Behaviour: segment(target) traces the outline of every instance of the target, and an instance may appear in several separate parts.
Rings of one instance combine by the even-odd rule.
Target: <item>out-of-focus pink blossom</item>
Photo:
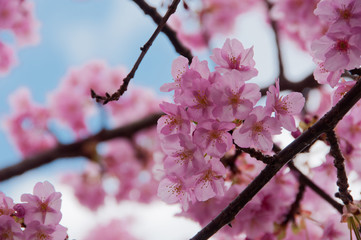
[[[112,240],[120,240],[118,239],[127,240],[135,240],[137,239],[128,232],[129,227],[127,223],[127,222],[117,219],[112,219],[108,224],[102,225],[98,225],[96,228],[92,229],[85,239],[88,240],[97,240],[101,239]]]
[[[8,73],[12,67],[16,64],[16,60],[14,52],[12,48],[5,44],[0,41],[0,75],[4,75]]]
[[[98,209],[104,202],[105,194],[103,187],[99,169],[98,166],[92,163],[88,167],[82,174],[73,173],[69,173],[63,177],[63,182],[70,185],[74,188],[75,194],[81,204],[89,208],[94,211]]]
[[[29,90],[24,88],[20,88],[9,97],[11,105],[13,106],[13,111],[12,115],[5,119],[4,126],[10,137],[20,151],[25,156],[30,155],[49,148],[55,146],[56,140],[53,134],[49,130],[47,125],[51,115],[47,108],[34,103],[31,97]]]

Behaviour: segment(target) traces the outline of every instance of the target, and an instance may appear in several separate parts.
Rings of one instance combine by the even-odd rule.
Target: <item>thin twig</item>
[[[165,24],[161,31],[167,36],[169,40],[172,44],[176,51],[178,53],[187,58],[190,64],[192,61],[193,56],[191,52],[191,51],[180,42],[175,31],[171,28],[170,28],[168,24]],[[161,24],[162,19],[161,15],[157,12],[156,8],[153,7],[149,5],[143,0],[131,0],[138,5],[138,7],[142,9],[144,13],[150,16],[157,25]]]
[[[277,53],[279,68],[279,79],[281,84],[283,84],[284,81],[288,81],[285,76],[284,73],[284,68],[281,50],[281,46],[279,37],[279,33],[277,23],[275,20],[274,21],[270,15],[270,12],[273,5],[273,4],[266,0],[267,1],[265,1],[268,7],[268,10],[270,22],[272,28],[275,36],[275,40],[276,44]]]
[[[347,175],[346,174],[344,162],[345,160],[340,149],[337,138],[334,131],[330,130],[331,131],[327,131],[327,138],[330,144],[330,153],[334,158],[334,165],[337,170],[337,185],[339,189],[339,192],[335,194],[335,196],[341,199],[345,205],[346,205],[353,201],[353,199],[349,192],[348,187],[349,187]]]
[[[261,161],[266,164],[273,164],[274,162],[274,158],[273,156],[265,155],[261,152],[256,150],[257,149],[249,148],[241,148],[237,146],[236,145],[237,150],[239,150],[249,154],[251,157],[255,158],[260,161]]]
[[[97,94],[96,94],[94,90],[91,90],[91,97],[95,99],[96,99],[97,102],[103,102],[101,103],[106,104],[110,101],[117,101],[124,93],[126,91],[130,81],[134,76],[141,62],[152,44],[158,35],[165,25],[170,16],[175,12],[180,0],[174,0],[170,6],[169,6],[168,10],[164,16],[161,20],[158,26],[150,38],[143,47],[139,48],[141,49],[141,53],[129,74],[123,79],[123,83],[117,91],[111,95],[107,92],[104,97]]]
[[[69,158],[74,157],[83,156],[87,157],[88,152],[86,151],[88,144],[92,144],[109,140],[122,137],[129,138],[134,135],[138,131],[155,125],[162,114],[154,114],[134,123],[124,126],[110,130],[103,130],[94,135],[88,137],[79,141],[69,144],[59,145],[53,148],[43,152],[30,157],[25,158],[20,162],[11,166],[4,168],[0,170],[0,182],[11,178],[15,176],[20,175],[27,171],[41,166],[54,161],[54,160],[62,158]]]
[[[285,216],[285,218],[281,224],[282,225],[287,225],[289,221],[294,221],[295,216],[298,212],[299,214],[300,205],[302,198],[303,198],[306,187],[305,183],[299,178],[299,187],[298,192],[293,203],[292,204],[289,211]]]
[[[305,175],[296,167],[294,165],[292,161],[287,164],[287,165],[292,171],[292,173],[296,175],[299,179],[317,194],[331,205],[341,214],[342,214],[343,209],[343,205],[334,200],[330,195],[325,192],[310,179]]]
[[[268,183],[279,170],[299,153],[308,146],[323,133],[335,127],[336,125],[344,116],[356,103],[361,97],[361,83],[359,80],[354,87],[326,114],[317,122],[285,148],[277,154],[275,156],[275,163],[267,165],[255,179],[216,217],[206,226],[194,236],[191,240],[202,240],[207,239],[217,232],[220,229],[231,222],[243,207]]]

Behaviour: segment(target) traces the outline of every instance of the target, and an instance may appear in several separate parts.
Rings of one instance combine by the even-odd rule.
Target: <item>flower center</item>
[[[349,47],[349,45],[347,41],[345,40],[338,40],[336,44],[336,49],[339,51],[344,52],[348,51]]]

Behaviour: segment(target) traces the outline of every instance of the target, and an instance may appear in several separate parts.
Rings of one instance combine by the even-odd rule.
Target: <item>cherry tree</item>
[[[224,239],[255,240],[278,239],[361,239],[361,206],[359,193],[350,191],[350,185],[360,185],[360,168],[357,162],[361,154],[361,106],[358,102],[361,96],[361,0],[204,0],[200,1],[182,0],[165,1],[159,10],[142,0],[132,1],[158,25],[153,33],[140,49],[140,53],[130,72],[122,66],[111,68],[106,61],[94,60],[70,68],[63,76],[55,90],[51,92],[45,104],[35,102],[29,89],[22,87],[9,96],[12,112],[3,118],[3,124],[11,142],[23,157],[21,161],[0,170],[0,181],[4,181],[61,158],[81,157],[89,161],[81,173],[65,172],[62,182],[71,186],[78,201],[94,212],[104,205],[107,198],[115,199],[118,203],[128,200],[147,204],[157,200],[179,205],[182,211],[177,215],[197,221],[203,228],[189,239]],[[0,239],[72,239],[66,232],[70,226],[61,225],[61,195],[48,180],[35,184],[32,194],[24,193],[18,203],[0,191]],[[271,85],[266,87],[253,80],[263,69],[257,69],[253,46],[247,46],[231,34],[243,30],[235,28],[238,17],[255,10],[262,14],[266,23],[273,32],[278,59],[278,76]],[[146,88],[137,86],[136,72],[151,46],[161,32],[166,36],[179,56],[175,58],[169,71],[173,77],[158,88],[163,92],[171,93],[172,100],[162,99]],[[28,0],[0,1],[0,30],[11,31],[18,45],[34,44],[39,37],[37,30],[39,25],[32,2]],[[295,46],[312,57],[316,69],[297,83],[286,77],[282,48],[284,39],[294,42]],[[128,222],[118,219],[94,229],[85,239],[137,239],[127,230]],[[5,74],[11,71],[16,59],[14,50],[0,40],[0,73]],[[69,143],[62,143],[50,127],[50,122],[69,131],[74,139]],[[88,124],[97,115],[101,115],[108,127],[95,133]],[[322,145],[328,151],[317,159],[312,156]],[[108,180],[112,180],[116,190],[111,193],[106,189]],[[225,40],[220,46],[213,45],[221,35]],[[206,61],[198,56],[207,51]]]

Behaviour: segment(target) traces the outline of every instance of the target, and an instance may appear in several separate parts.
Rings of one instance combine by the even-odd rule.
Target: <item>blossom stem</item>
[[[189,63],[193,62],[192,61],[193,56],[190,50],[181,43],[177,37],[176,32],[171,28],[166,23],[161,31],[167,36],[169,40],[172,44],[176,51],[176,52],[180,54],[188,59]],[[155,23],[159,25],[160,24],[162,19],[161,15],[157,12],[156,8],[153,7],[149,5],[143,0],[132,0],[133,2],[137,4],[139,8],[143,10],[143,12],[151,17]]]

